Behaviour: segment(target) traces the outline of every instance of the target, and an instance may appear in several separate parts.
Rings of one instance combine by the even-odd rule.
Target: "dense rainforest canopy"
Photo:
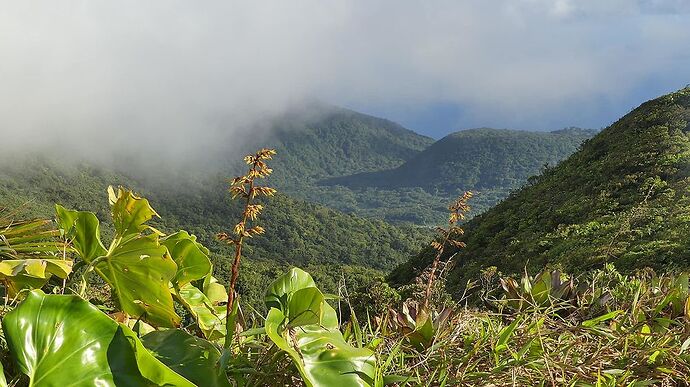
[[[455,266],[449,276],[449,285],[456,292],[460,292],[468,279],[475,278],[482,269],[493,266],[506,273],[520,272],[526,267],[532,269],[548,266],[560,267],[570,272],[579,272],[611,262],[623,270],[651,267],[656,269],[687,268],[690,264],[690,87],[645,103],[588,141],[573,155],[558,165],[529,180],[529,184],[487,212],[473,219],[467,224],[464,239],[468,248],[448,252],[448,256],[454,255]],[[396,283],[405,283],[430,262],[433,251],[427,250],[395,271],[390,278]]]

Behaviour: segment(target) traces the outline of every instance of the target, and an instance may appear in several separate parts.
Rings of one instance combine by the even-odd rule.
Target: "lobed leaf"
[[[128,240],[118,245],[95,265],[95,269],[111,286],[116,296],[116,300],[122,310],[128,314],[137,318],[141,318],[155,326],[173,327],[179,324],[180,318],[175,312],[169,285],[177,270],[176,264],[168,254],[167,248],[158,244],[158,235],[150,235]]]
[[[137,234],[147,229],[152,229],[144,224],[153,217],[158,215],[150,205],[147,199],[136,196],[132,191],[120,187],[116,193],[113,187],[109,185],[108,190],[109,200],[111,207],[113,222],[116,232],[118,238],[123,238],[129,235]]]
[[[210,274],[212,266],[209,257],[209,253],[208,249],[196,241],[196,236],[190,235],[187,231],[182,230],[178,232],[161,239],[161,244],[167,248],[171,255],[177,266],[177,270],[172,281],[176,286],[180,287],[192,281],[199,280]]]
[[[66,237],[72,241],[72,247],[85,262],[90,263],[96,258],[105,254],[106,250],[100,239],[100,224],[95,214],[91,212],[68,210],[59,205],[55,205],[56,213],[59,226]]]

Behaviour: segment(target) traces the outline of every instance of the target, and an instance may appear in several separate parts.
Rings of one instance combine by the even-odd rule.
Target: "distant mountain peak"
[[[554,165],[575,151],[584,140],[592,136],[593,132],[582,130],[569,130],[561,132],[537,132],[505,129],[477,128],[455,132],[439,140],[400,166],[390,170],[327,179],[321,183],[328,185],[340,185],[359,188],[372,187],[391,189],[402,187],[419,187],[429,191],[441,190],[451,192],[459,190],[502,190],[507,191],[518,187],[525,182],[529,176],[539,173],[544,164]]]

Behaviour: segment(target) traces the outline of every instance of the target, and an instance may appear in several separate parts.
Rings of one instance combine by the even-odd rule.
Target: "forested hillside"
[[[391,121],[335,107],[313,104],[275,119],[264,137],[259,137],[253,147],[269,146],[279,151],[274,161],[275,173],[271,178],[271,183],[291,196],[371,219],[381,219],[395,223],[410,223],[418,225],[434,225],[443,219],[444,208],[448,199],[445,195],[436,195],[417,188],[403,188],[391,190],[376,188],[352,188],[340,186],[325,186],[318,183],[324,179],[366,172],[380,171],[397,167],[409,160],[432,144],[435,140],[417,134]]]
[[[277,150],[279,155],[274,162],[275,174],[271,179],[286,187],[291,187],[320,179],[362,172],[368,172],[397,167],[423,150],[433,143],[433,139],[418,134],[386,119],[378,118],[341,108],[312,104],[275,119],[266,138],[261,139],[257,146],[267,146]]]
[[[105,226],[104,234],[108,236],[112,232],[106,190],[109,185],[123,185],[147,196],[162,219],[153,222],[165,233],[183,228],[197,235],[200,241],[211,249],[214,263],[221,279],[226,280],[230,253],[226,246],[215,240],[215,233],[229,230],[238,221],[240,209],[237,202],[231,201],[226,182],[221,178],[209,178],[205,185],[176,180],[173,184],[157,186],[94,165],[65,163],[39,158],[21,161],[5,162],[0,173],[0,207],[17,208],[22,217],[40,216],[54,217],[54,203],[81,210],[94,211]],[[247,258],[243,263],[247,268],[240,284],[243,293],[254,302],[261,299],[260,288],[291,264],[306,267],[332,290],[343,272],[366,273],[371,277],[379,275],[380,271],[387,271],[414,255],[426,238],[426,234],[417,229],[395,227],[381,221],[364,219],[298,200],[280,194],[268,201],[262,222],[269,234],[251,239],[245,251]]]
[[[574,152],[584,140],[594,135],[594,131],[574,128],[550,132],[533,132],[482,128],[460,131],[444,137],[402,165],[391,170],[359,174],[330,179],[323,182],[330,185],[338,184],[350,187],[379,187],[383,188],[420,187],[429,191],[439,190],[444,191],[498,189],[509,189],[518,187],[545,166],[554,165]]]
[[[520,273],[526,265],[531,270],[545,266],[559,266],[570,272],[579,272],[611,262],[624,271],[647,267],[658,269],[687,268],[690,262],[690,87],[645,103],[585,143],[579,151],[557,166],[530,180],[529,184],[489,211],[471,220],[467,225],[464,239],[466,249],[447,251],[447,256],[455,255],[455,266],[448,279],[453,291],[459,291],[470,278],[474,279],[482,268],[496,266],[501,272]],[[393,282],[405,283],[430,262],[434,252],[427,250],[396,270],[391,277]]]
[[[256,145],[267,145],[277,150],[275,174],[271,179],[275,185],[292,196],[365,217],[382,219],[396,223],[402,222],[432,226],[444,221],[446,204],[456,195],[466,189],[480,190],[481,194],[475,199],[475,214],[485,210],[504,198],[547,164],[553,165],[572,153],[583,140],[592,136],[595,132],[589,130],[569,129],[548,133],[485,129],[460,131],[436,142],[389,121],[340,108],[312,105],[274,120],[270,131]]]

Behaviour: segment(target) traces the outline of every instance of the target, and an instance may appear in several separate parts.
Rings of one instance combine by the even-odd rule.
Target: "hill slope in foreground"
[[[690,87],[645,103],[584,144],[580,150],[559,165],[548,170],[494,208],[467,223],[464,239],[468,247],[459,251],[447,251],[448,256],[455,254],[455,265],[448,278],[449,288],[457,293],[469,279],[476,279],[479,271],[493,265],[501,271],[509,273],[522,271],[526,265],[531,271],[546,266],[559,266],[568,271],[579,272],[610,261],[623,271],[646,267],[661,269],[690,266]],[[426,249],[417,257],[398,268],[390,277],[393,283],[406,283],[432,260],[433,252]]]

